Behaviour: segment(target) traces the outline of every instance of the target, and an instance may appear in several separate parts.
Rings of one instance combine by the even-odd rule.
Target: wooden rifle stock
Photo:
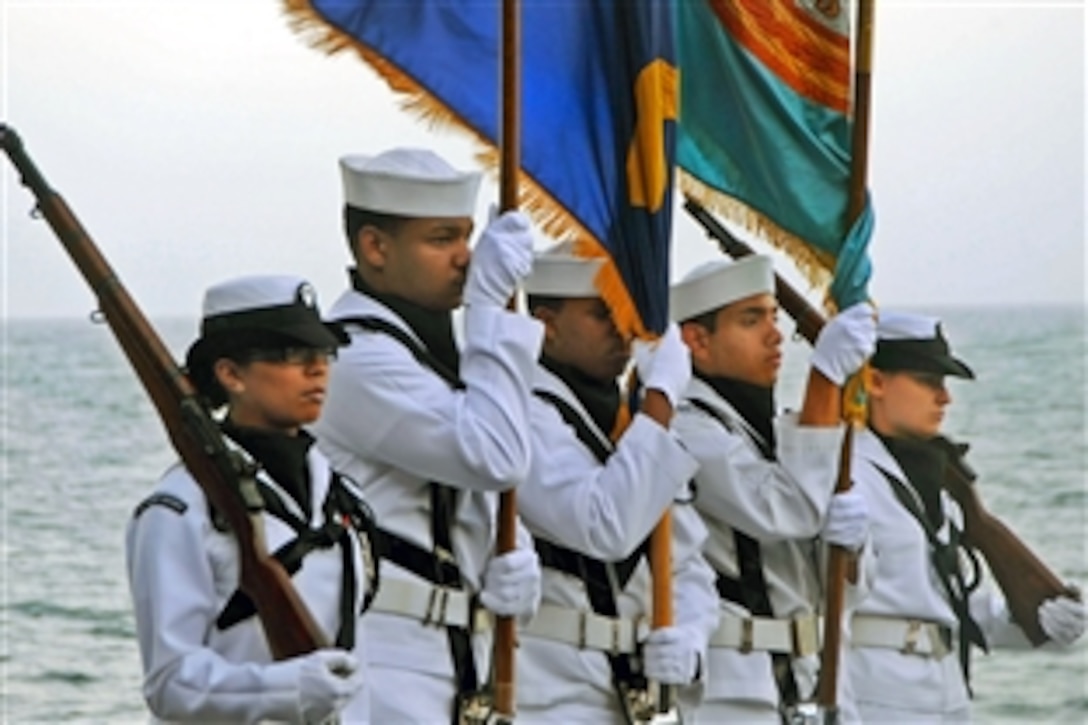
[[[961,507],[964,517],[964,536],[966,544],[982,554],[992,575],[1003,593],[1014,621],[1020,626],[1033,644],[1038,647],[1049,639],[1038,622],[1038,608],[1045,600],[1064,595],[1080,599],[1079,595],[1068,587],[1001,521],[985,508],[974,485],[977,475],[964,459],[967,449],[967,444],[955,444],[942,436],[935,440],[948,451],[948,464],[945,471],[944,486]]]
[[[97,297],[100,312],[105,318],[156,409],[174,448],[213,506],[237,537],[241,562],[240,587],[254,602],[273,656],[278,660],[303,654],[327,645],[325,639],[282,566],[267,553],[260,516],[264,506],[253,478],[255,472],[225,446],[220,431],[199,400],[196,391],[62,197],[51,189],[25,150],[15,130],[0,123],[0,144],[21,176],[21,182],[36,198],[38,212],[42,214]]]

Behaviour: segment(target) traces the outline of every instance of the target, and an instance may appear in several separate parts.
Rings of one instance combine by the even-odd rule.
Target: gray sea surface
[[[145,721],[139,659],[124,564],[123,531],[132,510],[175,457],[156,414],[107,326],[85,320],[5,320],[0,328],[0,513],[0,718],[6,723],[112,723]],[[979,486],[984,502],[1065,580],[1088,584],[1086,392],[1086,310],[1080,307],[927,310],[941,315],[956,353],[975,367],[978,381],[950,383],[954,400],[945,431],[972,444],[969,460],[980,475]],[[1088,641],[1064,651],[997,651],[974,658],[975,721],[983,723],[1079,723],[1088,721]],[[782,407],[798,407],[807,345],[790,340],[778,398]],[[196,331],[196,320],[154,320],[156,328],[178,358]]]

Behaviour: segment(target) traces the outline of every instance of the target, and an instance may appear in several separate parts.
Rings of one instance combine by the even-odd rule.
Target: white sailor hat
[[[683,322],[753,295],[765,293],[773,294],[775,290],[774,272],[772,259],[765,255],[750,255],[735,261],[724,259],[717,259],[698,265],[670,288],[670,316],[674,321]]]
[[[347,335],[337,326],[323,322],[317,305],[316,293],[312,285],[301,277],[286,275],[257,275],[234,278],[211,286],[205,291],[200,336],[188,350],[187,359],[190,368],[228,352],[254,347],[277,345],[295,345],[319,348],[332,348],[348,343]]]
[[[470,217],[474,214],[481,174],[477,172],[463,172],[454,168],[438,155],[428,150],[408,148],[395,148],[374,156],[346,155],[339,159],[343,182],[345,205],[363,210],[411,218],[432,217]]]
[[[523,282],[523,288],[527,295],[544,297],[569,298],[599,297],[600,293],[595,284],[595,280],[604,263],[602,258],[579,257],[573,253],[573,245],[569,242],[561,242],[534,255],[531,272]]]
[[[975,375],[969,366],[952,355],[939,320],[935,317],[912,313],[882,310],[879,314],[876,349],[870,360],[871,366],[877,369],[892,371],[918,371],[974,379]]]

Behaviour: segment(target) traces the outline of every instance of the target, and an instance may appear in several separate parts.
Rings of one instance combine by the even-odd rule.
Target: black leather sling
[[[616,595],[625,588],[639,563],[648,552],[648,538],[629,556],[620,562],[606,562],[535,536],[536,548],[542,565],[579,578],[584,584],[590,604],[594,612],[602,616],[619,617]],[[581,415],[568,403],[550,391],[534,390],[536,396],[554,406],[565,422],[573,428],[578,438],[603,465],[612,453],[589,427]],[[630,655],[605,653],[612,672],[613,684],[622,712],[630,719],[627,691],[644,689],[647,682],[634,665]]]
[[[464,589],[464,582],[454,557],[451,530],[453,514],[457,503],[457,489],[438,482],[430,482],[432,551],[430,553],[395,533],[378,528],[379,550],[383,557],[439,586],[455,589]],[[457,697],[451,707],[451,723],[458,725],[462,706],[480,687],[471,641],[471,634],[467,627],[447,625],[448,645],[457,683]],[[463,390],[465,386],[458,376],[398,326],[376,316],[339,318],[335,321],[341,324],[355,324],[364,329],[389,335],[406,347],[419,363],[433,371],[455,390]]]

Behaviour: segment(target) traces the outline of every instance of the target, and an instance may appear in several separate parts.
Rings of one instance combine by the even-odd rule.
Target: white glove
[[[1042,629],[1049,639],[1060,645],[1067,646],[1072,644],[1084,634],[1086,622],[1085,603],[1068,596],[1060,596],[1043,602],[1038,609],[1038,620]]]
[[[291,667],[297,669],[297,679],[299,691],[299,709],[303,723],[321,723],[338,714],[349,701],[353,698],[363,685],[362,673],[358,671],[358,662],[352,653],[340,649],[322,649],[272,666]]]
[[[866,359],[874,353],[877,336],[877,325],[873,308],[863,301],[841,312],[826,323],[817,337],[811,359],[811,365],[840,387],[849,376],[859,370]]]
[[[522,279],[528,275],[532,267],[533,243],[528,216],[519,211],[508,211],[491,220],[482,233],[475,247],[469,267],[464,293],[465,305],[487,305],[505,307]]]
[[[869,514],[866,497],[854,488],[832,496],[822,532],[823,539],[828,543],[836,545],[855,553],[865,544],[869,530]]]
[[[657,389],[667,397],[674,408],[690,382],[691,372],[690,351],[681,338],[679,328],[676,323],[670,323],[663,335],[653,343],[642,340],[635,340],[631,346],[638,374],[646,390]]]
[[[699,666],[699,649],[691,640],[691,636],[679,627],[663,627],[651,631],[643,646],[643,669],[646,677],[662,684],[675,685],[689,685],[695,680]]]
[[[480,602],[484,607],[498,615],[516,617],[525,620],[531,618],[539,607],[541,596],[541,571],[539,558],[532,548],[517,548],[509,552],[492,557],[485,568],[483,588],[480,594]]]

